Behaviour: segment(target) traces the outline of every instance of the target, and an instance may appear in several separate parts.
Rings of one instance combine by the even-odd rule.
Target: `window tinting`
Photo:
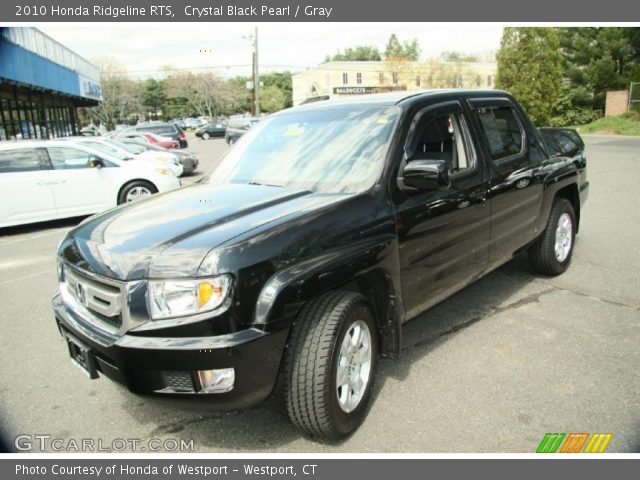
[[[16,149],[14,150],[8,150],[0,151],[0,173],[11,173],[41,170],[40,163],[36,149]]]
[[[513,111],[510,107],[487,107],[485,108],[479,108],[476,113],[483,131],[491,156],[492,160],[499,160],[522,152],[522,131]]]
[[[175,126],[171,125],[149,125],[145,126],[143,125],[135,127],[135,130],[139,132],[150,132],[161,136],[174,135],[177,131]]]
[[[560,150],[560,152],[566,155],[573,155],[580,147],[577,145],[570,132],[558,131],[553,133],[554,138]]]
[[[448,163],[450,172],[454,173],[466,170],[473,166],[473,160],[469,152],[469,146],[466,144],[462,126],[462,118],[454,114],[447,114],[436,118],[427,124],[424,129],[420,134],[419,140],[415,151],[408,161],[419,160],[444,160]]]

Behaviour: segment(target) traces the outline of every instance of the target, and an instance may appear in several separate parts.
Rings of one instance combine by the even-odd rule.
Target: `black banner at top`
[[[255,22],[368,22],[498,21],[505,22],[640,22],[640,8],[638,3],[627,0],[610,0],[606,2],[591,0],[576,1],[572,0],[481,0],[458,0],[450,2],[403,0],[371,0],[365,1],[323,0],[94,0],[8,0],[0,3],[0,22],[111,22],[216,22],[220,21]]]

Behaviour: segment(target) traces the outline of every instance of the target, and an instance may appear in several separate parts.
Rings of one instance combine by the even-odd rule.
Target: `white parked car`
[[[112,155],[98,151],[80,143],[58,140],[26,141],[0,143],[0,227],[92,214],[106,210],[119,204],[139,199],[155,193],[174,189],[180,187],[180,181],[166,168],[151,162],[121,160]]]
[[[96,151],[110,154],[122,160],[131,160],[152,162],[170,170],[177,178],[184,173],[184,167],[175,156],[170,153],[154,152],[140,152],[114,139],[107,138],[77,137],[70,137],[63,140],[83,144],[96,150]]]

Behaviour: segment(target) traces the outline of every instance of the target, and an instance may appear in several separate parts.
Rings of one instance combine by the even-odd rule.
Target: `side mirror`
[[[415,160],[407,163],[403,171],[404,183],[405,186],[420,190],[441,190],[450,188],[449,168],[448,163],[444,160]]]
[[[103,160],[97,157],[91,157],[89,161],[89,164],[90,168],[102,168],[104,165]]]

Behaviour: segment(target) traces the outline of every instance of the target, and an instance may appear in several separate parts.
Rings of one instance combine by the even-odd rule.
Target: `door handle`
[[[37,185],[42,186],[47,186],[52,184],[52,183],[48,181],[46,182],[37,182],[36,181]]]

